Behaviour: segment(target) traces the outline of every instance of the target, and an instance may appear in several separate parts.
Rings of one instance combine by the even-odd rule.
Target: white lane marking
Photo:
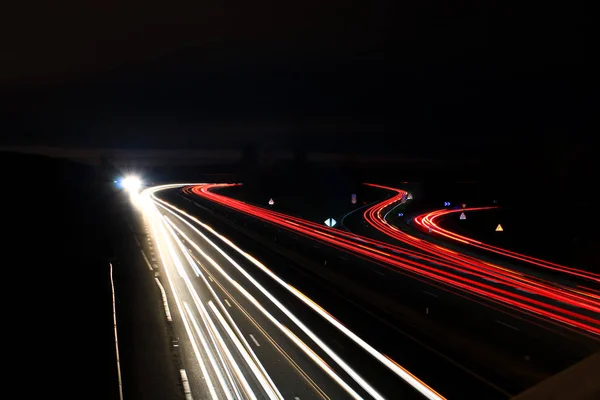
[[[186,400],[193,400],[192,393],[191,395],[191,390],[187,376],[185,369],[180,369],[180,373],[185,395]]]
[[[289,338],[310,358],[326,373],[334,380],[353,398],[358,400],[363,398],[357,392],[335,373],[327,363],[323,360],[309,347],[296,336],[290,329],[283,325],[272,315],[251,295],[236,281],[231,278],[222,268],[222,267],[200,249],[196,243],[188,239],[195,249],[212,265],[245,297],[282,332]],[[209,239],[192,225],[176,214],[167,209],[173,215],[185,223],[189,226],[208,243],[210,244],[218,251],[264,294],[268,298],[282,311],[305,333],[322,349],[331,357],[349,374],[358,382],[362,382],[361,386],[367,383],[354,371],[336,354],[329,349],[322,341],[291,313],[276,299],[259,284],[230,257]],[[376,393],[373,388],[369,388],[368,392],[372,393],[375,399],[383,400],[383,397]],[[173,224],[167,220],[176,230],[180,230]],[[157,203],[155,203],[165,209],[167,208]]]
[[[278,308],[283,312],[331,357],[358,383],[375,398],[384,399],[366,381],[346,364],[338,355],[334,353],[317,337],[311,332],[275,298],[234,260],[189,222],[168,208],[173,208],[194,222],[203,227],[213,234],[270,276],[277,282],[322,316],[326,320],[347,336],[418,391],[430,400],[444,398],[402,367],[380,353],[358,336],[343,325],[306,296],[289,285],[271,271],[262,263],[241,249],[228,239],[217,232],[211,227],[201,222],[196,218],[157,198],[153,194],[153,199],[163,208],[182,221],[227,259],[237,269]],[[194,242],[190,241],[194,248],[202,253]],[[222,274],[222,269],[215,263],[211,262]],[[211,261],[210,257],[203,255],[207,260]],[[236,281],[231,282],[235,285],[239,285]],[[166,206],[158,203],[166,204]]]
[[[384,276],[386,275],[382,272],[377,270],[373,270],[371,271],[380,275]]]
[[[148,259],[144,251],[142,250],[140,250],[142,255],[143,255],[143,257],[149,269],[149,270],[153,270],[149,260]]]
[[[284,334],[289,338],[310,358],[328,375],[356,400],[363,399],[350,386],[335,373],[328,364],[324,361],[309,347],[290,330],[282,324],[274,317],[253,297],[240,285],[228,275],[225,272],[219,265],[200,249],[195,242],[190,241],[196,250],[205,258],[243,295],[254,304],[257,309],[264,315]],[[245,340],[244,336],[235,325],[229,315],[229,318],[238,333],[239,337]],[[203,278],[208,287],[212,292],[215,299],[219,299],[209,285],[207,279]],[[176,229],[180,229],[167,219],[165,220]],[[246,347],[250,353],[253,353],[247,342]],[[188,225],[200,235],[203,235],[198,231],[191,225]],[[263,367],[263,374],[268,377],[268,375]],[[177,218],[182,218],[177,215],[173,213]],[[161,224],[161,227],[164,228],[165,224]],[[194,299],[195,292],[191,295]],[[157,203],[160,207],[165,207]],[[183,222],[187,223],[185,220],[181,219]],[[205,277],[201,273],[200,277]],[[225,311],[225,307],[220,307]],[[205,240],[210,241],[206,237]],[[261,364],[257,361],[260,366]]]
[[[134,233],[134,238],[138,246],[141,247],[141,244],[138,239],[136,235]]]
[[[260,347],[260,345],[256,339],[253,335],[254,334],[249,334],[249,336],[253,342],[254,342],[257,347]]]
[[[427,294],[436,298],[438,297],[438,296],[432,293],[427,291],[423,291],[423,293]]]
[[[188,248],[188,250],[191,254],[192,252],[192,250]]]
[[[117,331],[116,306],[115,297],[113,276],[112,271],[112,263],[109,263],[110,269],[110,275],[112,296],[113,318],[114,329],[115,343],[116,355],[118,378],[119,394],[120,400],[123,400],[122,377],[121,374],[120,361]]]
[[[227,306],[231,308],[232,307],[230,303],[227,299],[224,299],[224,300],[227,305]]]
[[[241,398],[241,394],[238,389],[232,376],[226,364],[215,340],[214,335],[209,329],[209,327],[201,313],[201,318],[206,329],[207,327],[208,339],[203,334],[188,304],[184,301],[184,306],[187,313],[197,334],[201,341],[201,343],[207,353],[210,362],[215,372],[227,399],[228,400],[234,400],[234,395],[229,389],[225,381],[225,377],[222,373],[217,363],[217,361],[209,347],[208,342],[209,339],[217,351],[216,354],[222,366],[223,364],[225,374],[237,396],[235,398]]]
[[[164,265],[168,281],[178,310],[182,318],[185,330],[191,343],[194,354],[199,364],[209,390],[212,400],[218,400],[218,396],[212,383],[204,362],[192,333],[189,323],[183,311],[183,308],[177,294],[166,263],[165,262],[165,258],[159,241],[157,241],[158,252]],[[162,235],[164,236],[169,252],[171,252],[171,248],[170,244],[166,238],[166,233],[162,224],[160,226]],[[158,239],[156,226],[152,225],[154,234]],[[208,353],[210,357],[210,352]]]
[[[511,325],[498,320],[496,320],[496,322],[509,328],[514,330],[519,331],[520,329],[515,327]]]
[[[296,396],[295,395],[294,400],[300,400],[300,398]]]
[[[212,282],[214,282],[213,278],[210,276],[208,276],[209,280]]]
[[[164,288],[157,277],[155,280],[161,292],[161,294],[165,311],[166,316],[168,321],[172,321],[172,319],[170,311],[167,300],[166,294]]]

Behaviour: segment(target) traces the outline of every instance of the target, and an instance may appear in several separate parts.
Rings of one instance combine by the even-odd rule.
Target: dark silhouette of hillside
[[[0,168],[4,185],[2,198],[3,224],[5,235],[3,250],[5,295],[5,319],[10,327],[13,342],[9,351],[12,361],[6,363],[9,369],[16,371],[30,370],[30,374],[17,374],[13,384],[25,388],[30,395],[54,393],[59,397],[94,392],[96,398],[118,399],[114,342],[112,327],[112,305],[108,263],[111,255],[109,239],[110,193],[93,169],[66,161],[35,156],[1,153]]]

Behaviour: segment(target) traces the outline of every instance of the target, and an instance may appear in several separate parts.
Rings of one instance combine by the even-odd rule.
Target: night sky
[[[275,147],[331,150],[395,152],[409,155],[464,156],[507,149],[558,152],[567,148],[581,151],[597,126],[592,110],[597,93],[591,65],[592,46],[586,33],[590,25],[583,9],[575,3],[537,7],[516,2],[484,1],[382,1],[362,2],[305,0],[301,2],[196,2],[176,4],[137,2],[77,2],[18,4],[5,16],[2,26],[0,63],[2,144],[135,148],[187,148],[236,147],[251,142]]]

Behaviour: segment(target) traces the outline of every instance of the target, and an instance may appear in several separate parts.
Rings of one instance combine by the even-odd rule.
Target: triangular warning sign
[[[411,193],[408,193],[407,199],[409,200],[414,198],[413,197]]]
[[[462,205],[462,208],[466,208],[466,204],[464,202]]]
[[[466,216],[464,212],[462,212],[460,216],[461,221],[462,220],[465,220],[466,218]]]
[[[496,231],[503,231],[503,229],[501,225],[502,224],[498,224],[498,225],[495,230]]]
[[[271,197],[268,203],[269,205],[273,205],[274,203],[274,201]]]

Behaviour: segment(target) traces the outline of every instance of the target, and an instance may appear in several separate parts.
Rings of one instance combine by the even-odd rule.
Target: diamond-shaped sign
[[[336,220],[332,218],[328,218],[324,223],[329,227],[331,227],[335,226],[337,222]]]

